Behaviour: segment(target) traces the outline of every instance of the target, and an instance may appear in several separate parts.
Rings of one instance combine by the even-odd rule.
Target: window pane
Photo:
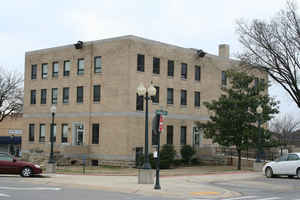
[[[222,86],[226,86],[227,84],[227,79],[226,72],[224,71],[220,72],[222,73]]]
[[[84,59],[78,59],[78,67],[77,74],[79,75],[83,75],[84,73]]]
[[[182,63],[181,66],[181,78],[183,79],[187,79],[187,64],[186,63]]]
[[[45,124],[40,124],[40,129],[39,138],[39,142],[45,142],[46,130]]]
[[[168,76],[174,76],[174,61],[172,60],[168,60]]]
[[[33,124],[29,124],[29,141],[32,142],[34,141],[34,135],[35,125]]]
[[[173,88],[168,88],[167,91],[167,104],[173,104]]]
[[[58,77],[59,66],[58,62],[53,62],[52,75],[52,77]]]
[[[64,61],[64,76],[69,76],[70,72],[70,66],[71,62],[68,60],[66,61]]]
[[[200,81],[201,77],[201,70],[200,66],[195,66],[195,79],[196,81]]]
[[[95,73],[99,73],[102,72],[102,61],[100,56],[98,56],[94,58],[94,71]]]
[[[144,100],[144,96],[139,96],[137,93],[136,96],[136,110],[143,111]]]
[[[167,126],[167,144],[173,144],[173,126]]]
[[[41,104],[46,104],[47,93],[47,89],[41,89]]]
[[[42,79],[46,79],[48,75],[48,65],[49,64],[45,63],[43,64],[42,65]]]
[[[100,102],[101,94],[101,86],[99,85],[94,85],[94,92],[93,101],[96,102]]]
[[[153,74],[160,74],[160,59],[155,57],[153,59]]]
[[[68,124],[62,124],[62,133],[61,142],[63,143],[67,143],[68,141]]]
[[[181,90],[181,105],[187,105],[187,91],[185,90]]]
[[[69,103],[69,88],[63,88],[63,103]]]
[[[77,103],[83,103],[83,87],[81,86],[82,87],[77,87]]]
[[[58,88],[52,88],[52,104],[57,104],[58,96]]]
[[[186,143],[186,126],[181,126],[181,129],[180,142],[181,145],[185,145]]]
[[[31,68],[31,80],[33,80],[37,78],[37,65],[35,64],[36,65],[32,65]]]
[[[195,100],[194,98],[195,105],[194,103],[195,107],[200,107],[200,92],[195,92]]]
[[[145,72],[144,71],[144,55],[138,54],[137,57],[137,71]]]
[[[99,144],[99,124],[93,124],[92,135],[92,144]]]
[[[31,104],[36,104],[36,90],[31,90],[30,103]]]

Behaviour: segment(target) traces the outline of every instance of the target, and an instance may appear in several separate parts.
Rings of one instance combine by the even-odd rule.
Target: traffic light
[[[159,129],[160,119],[160,114],[155,114],[155,115],[152,120],[152,129],[156,135],[159,133]]]

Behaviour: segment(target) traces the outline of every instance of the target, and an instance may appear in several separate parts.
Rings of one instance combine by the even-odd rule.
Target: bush
[[[180,159],[175,159],[173,163],[175,167],[176,166],[180,166],[182,164],[182,160]]]
[[[200,162],[197,158],[193,158],[191,161],[192,165],[199,165],[200,163]]]
[[[190,162],[192,158],[195,153],[194,149],[189,145],[184,145],[181,149],[180,153],[181,152],[182,159],[185,164],[190,164]]]
[[[174,163],[175,155],[176,157],[176,152],[173,146],[174,145],[170,145],[164,144],[166,145],[163,145],[161,150],[160,153],[160,168],[163,169],[169,169],[172,164]],[[153,154],[154,153],[150,153],[149,156],[149,161],[152,168],[153,169],[157,168],[156,167],[156,159],[154,159]],[[138,161],[137,166],[139,168],[141,168],[143,166],[144,160],[144,155],[141,155]]]

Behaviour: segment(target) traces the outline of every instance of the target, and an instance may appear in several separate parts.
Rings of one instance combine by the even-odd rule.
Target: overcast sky
[[[225,43],[230,44],[231,56],[241,50],[235,30],[237,20],[242,18],[248,20],[256,18],[268,20],[285,6],[285,0],[212,0],[208,1],[196,0],[111,0],[53,0],[49,1],[41,0],[10,0],[1,2],[0,23],[0,66],[24,72],[25,51],[40,49],[74,43],[79,40],[86,41],[95,40],[124,35],[135,35],[188,48],[197,48],[213,54],[217,54],[219,44]],[[282,114],[291,113],[300,121],[300,110],[286,94],[278,87],[272,86],[269,93],[281,101],[280,110]],[[296,0],[300,6],[300,0]]]

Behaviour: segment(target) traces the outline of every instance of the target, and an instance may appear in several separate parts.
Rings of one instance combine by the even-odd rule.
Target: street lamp
[[[150,86],[146,89],[142,83],[138,86],[137,90],[137,94],[140,96],[145,96],[146,103],[145,120],[145,155],[145,159],[143,167],[143,169],[151,169],[151,166],[149,162],[148,147],[148,102],[151,98],[149,97],[157,95],[156,94],[156,90],[151,83]]]
[[[50,134],[50,145],[51,143],[50,155],[48,163],[51,164],[55,163],[55,162],[53,154],[53,144],[54,140],[53,142],[54,126],[54,120],[56,112],[56,107],[54,104],[52,107],[51,105],[50,111],[52,115],[51,129]]]
[[[262,146],[261,142],[262,144],[261,137],[261,127],[260,129],[261,123],[261,115],[263,111],[263,109],[260,104],[256,109],[256,113],[257,112],[259,116],[258,121],[258,138],[259,136],[258,141],[258,147],[257,151],[256,162],[259,163],[261,162],[261,150]]]

